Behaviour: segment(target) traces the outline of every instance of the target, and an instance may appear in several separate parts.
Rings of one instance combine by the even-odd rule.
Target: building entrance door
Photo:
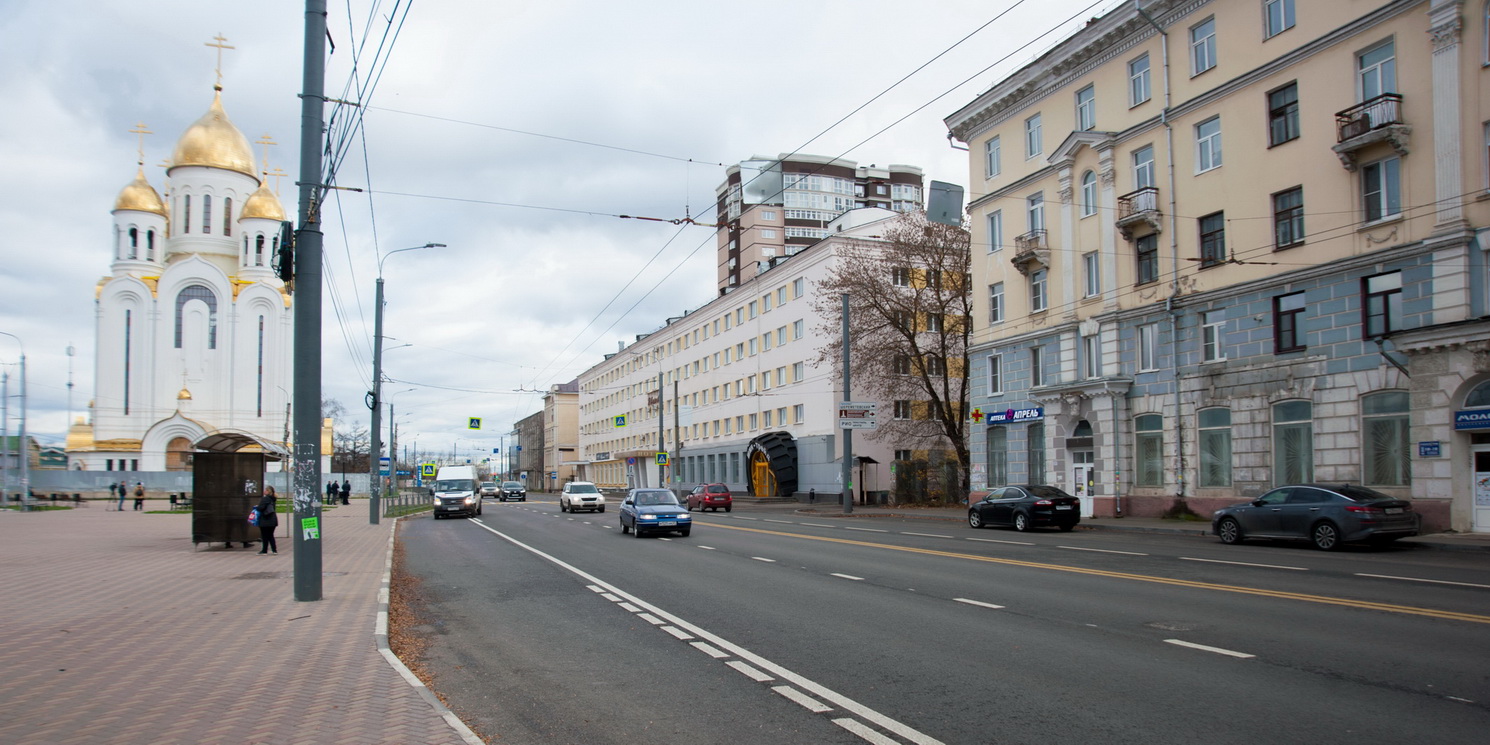
[[[1490,532],[1490,445],[1474,445],[1472,454],[1474,459],[1473,484],[1472,531],[1477,532]]]
[[[1082,517],[1094,517],[1094,481],[1095,477],[1094,460],[1094,450],[1075,450],[1071,452],[1073,467],[1073,495],[1080,498]]]

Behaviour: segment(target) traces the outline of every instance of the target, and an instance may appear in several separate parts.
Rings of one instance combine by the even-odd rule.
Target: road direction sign
[[[877,429],[877,402],[869,401],[839,401],[838,406],[838,428],[843,429]]]

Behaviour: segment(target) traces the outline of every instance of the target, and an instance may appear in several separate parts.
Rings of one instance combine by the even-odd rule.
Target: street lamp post
[[[396,438],[395,408],[392,401],[397,395],[416,390],[416,388],[408,388],[389,395],[389,422],[388,426],[389,436],[390,484],[397,494],[398,477]]]
[[[31,507],[29,481],[29,450],[26,437],[27,405],[26,378],[26,360],[23,343],[19,337],[12,333],[0,331],[0,335],[8,336],[16,340],[21,349],[19,360],[20,384],[20,397],[21,403],[18,447],[20,463],[20,488],[22,511],[29,511]]]
[[[390,256],[399,252],[446,246],[440,243],[427,243],[420,246],[396,249],[385,254],[379,259],[375,298],[375,336],[372,389],[369,394],[368,406],[371,410],[370,445],[370,505],[369,522],[375,525],[379,523],[381,504],[380,496],[379,469],[381,454],[380,430],[381,426],[380,418],[381,410],[380,394],[382,373],[381,364],[382,357],[384,288],[383,263]]]

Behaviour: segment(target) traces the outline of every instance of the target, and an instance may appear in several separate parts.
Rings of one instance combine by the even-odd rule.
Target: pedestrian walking
[[[328,481],[326,491],[327,493],[328,503],[335,503],[339,489],[336,483],[333,479],[332,481]]]
[[[116,488],[118,499],[117,511],[123,511],[124,502],[127,495],[128,489],[126,482],[121,481],[117,483]]]
[[[137,482],[134,492],[134,501],[133,508],[135,511],[139,511],[143,510],[145,495],[145,491],[142,482]],[[122,508],[122,499],[121,501],[121,510]]]
[[[341,485],[340,490],[341,500],[343,505],[350,505],[349,499],[351,491],[351,486],[348,480],[344,480]]]
[[[278,525],[278,520],[276,510],[276,493],[274,487],[266,485],[263,496],[256,507],[257,513],[257,526],[260,532],[261,540],[261,549],[258,554],[273,553],[277,554],[277,545],[275,537],[275,531]]]

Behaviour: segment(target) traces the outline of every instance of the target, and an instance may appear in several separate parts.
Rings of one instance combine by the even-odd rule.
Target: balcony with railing
[[[1118,197],[1116,225],[1126,240],[1132,240],[1136,233],[1146,234],[1162,232],[1162,213],[1159,207],[1159,191],[1157,187],[1147,186]],[[1147,230],[1139,230],[1146,226]]]
[[[1358,154],[1367,147],[1382,142],[1389,143],[1399,155],[1407,155],[1411,126],[1405,123],[1402,112],[1403,95],[1397,93],[1386,93],[1339,112],[1335,115],[1337,130],[1337,144],[1332,147],[1347,170],[1354,171],[1358,166]]]
[[[1015,251],[1010,261],[1021,273],[1027,275],[1038,269],[1048,267],[1050,262],[1050,252],[1047,242],[1047,230],[1039,229],[1014,237]]]

